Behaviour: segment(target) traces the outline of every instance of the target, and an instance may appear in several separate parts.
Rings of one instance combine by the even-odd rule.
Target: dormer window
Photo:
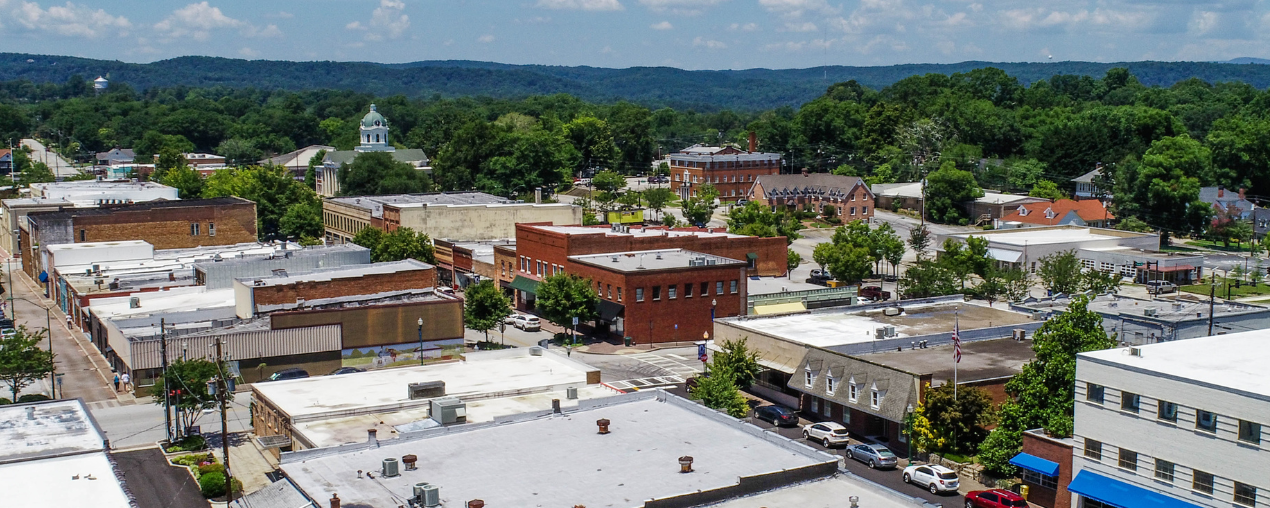
[[[1018,211],[1020,216],[1026,216],[1029,214],[1029,210],[1026,208],[1022,206],[1021,205],[1018,209]]]

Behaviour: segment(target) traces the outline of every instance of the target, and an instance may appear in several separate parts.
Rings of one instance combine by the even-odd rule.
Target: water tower
[[[100,76],[93,81],[93,85],[94,91],[98,94],[103,93],[107,89],[109,84],[108,80]]]

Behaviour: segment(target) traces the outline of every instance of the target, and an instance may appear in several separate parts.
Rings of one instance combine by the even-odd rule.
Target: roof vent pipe
[[[609,427],[611,422],[607,419],[597,419],[598,433],[601,434],[606,434],[610,433]]]
[[[681,467],[680,473],[689,473],[693,472],[692,465],[693,461],[693,457],[689,456],[683,456],[678,459],[678,461]]]
[[[377,438],[377,429],[368,429],[368,443],[372,444],[377,448],[379,444]]]
[[[330,508],[340,508],[341,501],[338,497],[338,493],[334,493],[330,501]]]
[[[485,504],[483,500],[475,499],[468,502],[467,505],[468,508],[484,508]]]

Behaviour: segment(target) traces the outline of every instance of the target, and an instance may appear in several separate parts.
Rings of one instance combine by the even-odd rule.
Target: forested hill
[[[1071,62],[1039,63],[997,63],[972,61],[953,64],[914,64],[878,67],[829,66],[804,69],[695,71],[664,67],[637,67],[622,69],[504,64],[468,61],[425,61],[402,64],[384,64],[361,62],[304,62],[247,60],[207,57],[184,57],[142,64],[61,56],[0,53],[0,81],[63,82],[75,74],[91,79],[101,74],[138,88],[184,86],[193,87],[222,86],[289,90],[338,89],[358,91],[380,96],[402,94],[411,97],[447,96],[482,96],[512,98],[564,92],[589,101],[610,102],[622,99],[654,107],[669,106],[678,108],[760,110],[783,106],[797,107],[823,94],[829,84],[851,80],[877,90],[909,76],[931,73],[951,74],[990,66],[1004,70],[1025,85],[1060,73],[1101,77],[1109,68],[1125,67],[1145,85],[1168,86],[1194,76],[1208,82],[1242,81],[1260,89],[1270,88],[1270,67],[1242,59],[1237,63],[1186,62],[1137,62],[1115,63]]]

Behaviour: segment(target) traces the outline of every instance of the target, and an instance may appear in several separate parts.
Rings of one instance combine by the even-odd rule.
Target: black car
[[[365,370],[353,367],[341,367],[329,373],[328,375],[338,375],[365,372]]]
[[[754,418],[766,421],[778,426],[795,426],[799,423],[799,418],[793,410],[783,406],[774,405],[764,406],[756,408]]]
[[[286,380],[308,378],[309,374],[306,370],[298,368],[289,368],[274,373],[264,380],[267,381],[271,381]]]

